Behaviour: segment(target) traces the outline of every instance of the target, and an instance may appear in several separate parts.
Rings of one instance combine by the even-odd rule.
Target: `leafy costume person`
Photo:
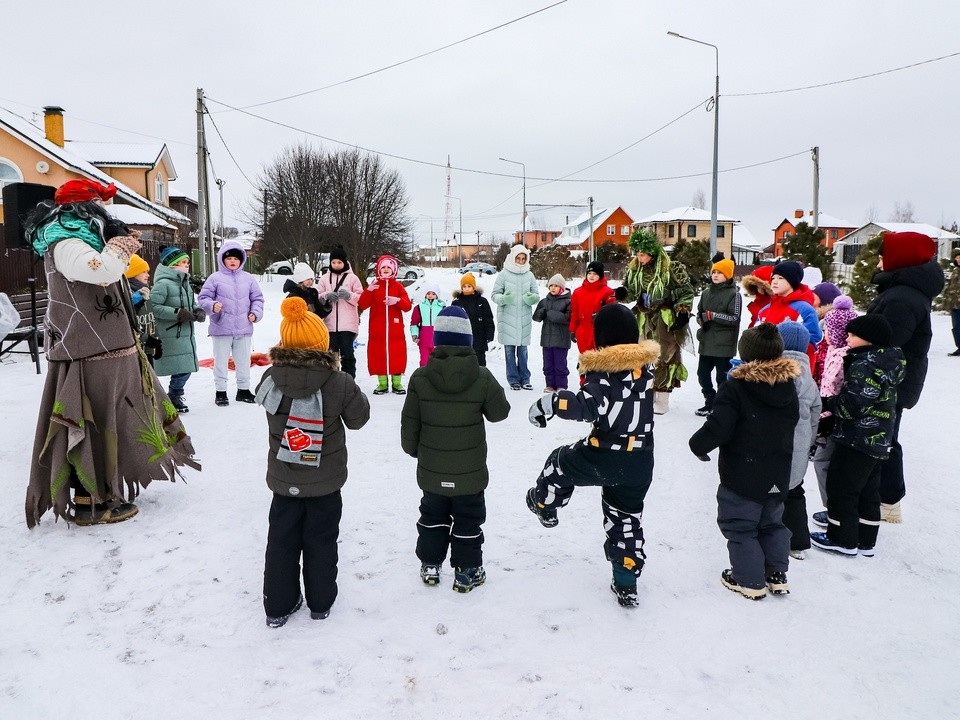
[[[617,299],[622,302],[635,301],[634,311],[642,339],[655,340],[660,346],[660,355],[654,370],[655,412],[663,415],[669,408],[669,393],[687,379],[688,372],[682,361],[681,347],[688,339],[688,324],[695,293],[686,268],[680,263],[671,261],[653,231],[638,228],[630,235],[629,248],[637,255],[629,262],[623,286],[617,289]]]
[[[27,527],[35,526],[45,511],[52,508],[55,516],[84,525],[119,522],[135,515],[138,509],[130,501],[153,480],[174,480],[183,464],[200,469],[192,457],[194,451],[176,410],[165,394],[138,341],[129,288],[123,276],[132,254],[141,246],[137,235],[107,213],[103,205],[117,190],[85,179],[69,181],[58,189],[53,200],[40,203],[25,220],[26,231],[36,253],[43,257],[50,301],[45,319],[45,339],[48,368],[40,407],[25,505]]]

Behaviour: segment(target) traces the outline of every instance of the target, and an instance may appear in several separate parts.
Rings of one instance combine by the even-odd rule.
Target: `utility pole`
[[[208,255],[207,215],[206,208],[208,201],[206,194],[205,174],[206,164],[206,147],[204,133],[204,94],[202,88],[198,88],[196,112],[197,116],[197,181],[198,187],[197,191],[198,203],[198,240],[200,255],[200,271],[205,277],[209,274],[207,261]]]
[[[813,173],[813,229],[815,233],[818,228],[819,220],[819,147],[817,146],[812,149]]]
[[[593,206],[593,198],[591,195],[588,199],[589,227],[589,235],[588,258],[589,262],[593,262],[595,259],[594,244],[594,232],[593,219],[594,215]]]
[[[219,220],[221,243],[225,238],[224,228],[223,195],[223,189],[226,181],[221,178],[217,178],[215,181],[219,190]]]

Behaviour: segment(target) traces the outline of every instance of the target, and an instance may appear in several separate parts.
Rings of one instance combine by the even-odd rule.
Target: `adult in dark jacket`
[[[698,378],[704,398],[704,406],[696,411],[697,415],[704,416],[709,414],[716,395],[712,377],[715,373],[717,389],[724,382],[731,365],[731,359],[736,355],[742,304],[740,292],[733,278],[735,267],[734,261],[721,259],[713,264],[711,271],[711,284],[706,287],[701,295],[696,316],[698,325],[697,338],[699,345]]]
[[[508,416],[510,408],[502,388],[488,369],[479,366],[474,351],[469,319],[462,308],[452,306],[443,309],[434,321],[435,348],[426,365],[413,371],[401,416],[401,445],[404,452],[417,458],[417,482],[423,493],[418,524],[417,556],[421,561],[421,578],[426,585],[438,584],[440,570],[449,549],[451,565],[455,568],[454,590],[468,592],[485,581],[482,564],[483,524],[486,518],[484,493],[489,477],[486,461],[487,449],[484,421],[499,422]]]
[[[720,575],[724,586],[751,599],[764,598],[768,585],[775,594],[788,592],[786,578],[791,533],[781,521],[790,479],[795,428],[799,418],[798,398],[794,382],[801,372],[796,362],[782,357],[783,343],[774,325],[763,323],[743,332],[738,346],[743,363],[732,370],[728,381],[721,386],[710,414],[702,427],[690,438],[689,447],[700,459],[707,460],[708,453],[719,447],[718,525],[727,541],[731,567]]]
[[[476,283],[476,279],[472,273],[467,272],[460,278],[460,292],[454,292],[452,305],[463,308],[467,314],[470,321],[473,339],[473,348],[477,356],[478,363],[482,368],[486,366],[485,356],[489,343],[493,341],[495,336],[495,324],[491,307],[488,300],[482,295],[483,291]]]
[[[913,232],[890,233],[883,236],[879,269],[871,281],[877,286],[877,296],[868,308],[868,313],[883,315],[893,329],[892,346],[900,347],[906,360],[905,376],[897,391],[897,409],[889,459],[881,465],[880,489],[882,518],[889,522],[901,522],[900,501],[905,494],[902,448],[898,439],[903,410],[914,407],[919,400],[926,376],[932,332],[930,317],[932,299],[942,291],[945,282],[943,272],[935,258],[937,249],[935,241],[926,235]]]
[[[349,374],[339,371],[338,355],[329,351],[329,333],[319,318],[308,311],[301,298],[289,298],[282,302],[281,343],[269,351],[273,365],[265,372],[257,388],[256,399],[267,411],[269,446],[266,481],[273,494],[266,551],[263,597],[268,626],[278,627],[300,607],[304,595],[314,620],[327,617],[337,594],[337,544],[342,507],[341,489],[347,478],[346,428],[357,430],[369,420],[369,402]],[[299,574],[302,554],[304,591],[301,596]]]

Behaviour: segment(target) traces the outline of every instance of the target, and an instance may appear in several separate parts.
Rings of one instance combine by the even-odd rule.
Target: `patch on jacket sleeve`
[[[456,486],[455,482],[443,481],[441,483],[441,487],[446,488],[454,489]]]
[[[564,398],[558,398],[557,403],[557,408],[562,411],[566,411],[568,407],[568,400]]]

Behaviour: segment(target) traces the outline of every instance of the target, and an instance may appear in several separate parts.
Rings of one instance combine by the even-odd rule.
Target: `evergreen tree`
[[[624,246],[616,242],[608,241],[595,248],[597,261],[605,264],[623,264],[629,261],[630,257],[630,251]]]
[[[684,238],[680,238],[674,246],[671,255],[671,260],[680,263],[687,269],[689,277],[697,292],[710,281],[709,276],[711,265],[711,261],[709,249],[709,244],[707,240],[700,240],[688,241]]]
[[[950,271],[949,279],[942,292],[934,301],[934,309],[938,311],[943,311],[948,312],[955,308],[960,308],[960,267],[956,264],[955,259],[960,253],[960,248],[956,248],[953,252],[949,262],[941,261],[941,263],[944,267],[945,272]]]
[[[796,225],[795,234],[785,237],[782,242],[783,254],[783,259],[800,261],[805,267],[815,267],[820,269],[824,282],[832,279],[832,266],[833,260],[831,252],[822,244],[826,233],[821,229],[814,230],[808,223],[801,221]]]
[[[882,241],[882,234],[879,234],[868,241],[855,262],[851,280],[846,292],[852,299],[856,307],[865,310],[876,295],[876,286],[871,283],[871,279],[876,272],[879,259],[879,252]]]

